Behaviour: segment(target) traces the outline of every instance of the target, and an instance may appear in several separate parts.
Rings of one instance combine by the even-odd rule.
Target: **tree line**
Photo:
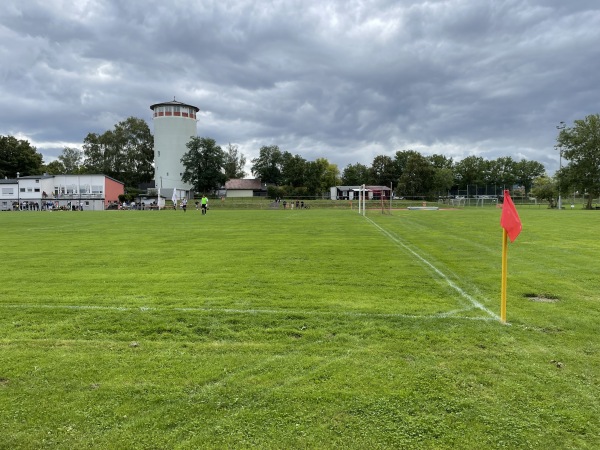
[[[271,191],[280,196],[315,196],[327,192],[331,186],[340,185],[354,186],[362,184],[392,186],[397,195],[433,198],[453,190],[475,185],[487,185],[508,188],[521,185],[527,195],[531,192],[537,197],[548,201],[554,207],[557,195],[577,191],[588,195],[588,208],[592,208],[591,199],[600,196],[600,115],[596,114],[574,122],[572,127],[560,127],[556,146],[565,164],[551,177],[547,176],[543,164],[527,160],[515,161],[509,156],[488,160],[478,156],[470,156],[458,161],[441,154],[423,155],[413,150],[398,150],[393,156],[377,155],[369,166],[360,163],[348,164],[342,171],[323,157],[310,162],[300,155],[281,150],[277,145],[262,146],[257,157],[251,160],[251,174],[277,189]],[[44,165],[42,155],[26,141],[10,136],[0,136],[0,178],[39,174],[45,172],[52,174],[101,173],[124,182],[128,189],[153,181],[153,136],[145,120],[130,117],[101,134],[89,133],[84,139],[82,149],[66,148],[56,161]],[[210,137],[193,137],[187,145],[188,150],[181,161],[184,166],[183,181],[192,184],[197,192],[210,192],[220,188],[228,179],[245,177],[246,158],[232,143],[224,150]]]
[[[540,162],[524,160],[516,162],[510,157],[502,157],[491,161],[477,156],[470,156],[455,163],[452,158],[437,154],[426,156],[412,150],[397,151],[394,156],[380,155],[376,156],[370,166],[359,163],[347,165],[340,174],[335,165],[322,158],[315,161],[307,161],[300,156],[280,151],[276,145],[260,148],[259,157],[252,160],[252,172],[266,183],[294,188],[303,187],[308,195],[313,195],[327,191],[329,187],[337,185],[354,186],[363,184],[385,186],[391,186],[397,192],[407,197],[436,197],[440,194],[444,195],[453,188],[465,188],[470,185],[493,185],[511,187],[517,184],[529,191],[535,179],[545,173],[544,166]]]

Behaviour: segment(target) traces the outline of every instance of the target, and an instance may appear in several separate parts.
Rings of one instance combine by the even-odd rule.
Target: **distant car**
[[[404,200],[404,197],[402,197],[394,196],[393,199],[396,200]]]

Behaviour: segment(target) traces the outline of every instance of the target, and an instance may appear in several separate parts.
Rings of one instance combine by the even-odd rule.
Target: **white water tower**
[[[149,106],[153,112],[154,140],[155,186],[161,189],[161,194],[172,196],[173,190],[177,189],[179,198],[182,190],[191,190],[193,186],[180,180],[185,170],[180,158],[189,151],[186,145],[192,138],[197,136],[196,115],[199,111],[198,107],[179,102],[175,100]]]

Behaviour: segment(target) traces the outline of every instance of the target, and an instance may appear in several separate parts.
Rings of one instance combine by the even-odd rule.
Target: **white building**
[[[99,174],[65,175],[49,175],[45,174],[20,177],[16,179],[8,179],[0,180],[0,210],[31,209],[46,209],[51,205],[52,209],[76,206],[84,210],[104,210],[111,202],[118,202],[119,195],[124,193],[124,184],[110,177]]]
[[[189,197],[189,191],[194,187],[182,181],[184,169],[181,159],[188,150],[187,145],[193,137],[197,137],[196,115],[200,108],[173,100],[168,102],[154,104],[149,107],[153,111],[154,141],[155,185],[160,190],[161,194],[171,198],[175,188],[177,198]]]

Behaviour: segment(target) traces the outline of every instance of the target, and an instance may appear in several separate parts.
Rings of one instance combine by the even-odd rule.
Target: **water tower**
[[[198,107],[179,102],[175,100],[149,106],[153,112],[154,140],[155,186],[161,189],[161,195],[172,197],[173,189],[177,189],[177,197],[182,198],[182,190],[192,190],[192,185],[180,181],[185,169],[180,159],[189,151],[186,145],[192,138],[197,136],[196,115],[199,111]]]

